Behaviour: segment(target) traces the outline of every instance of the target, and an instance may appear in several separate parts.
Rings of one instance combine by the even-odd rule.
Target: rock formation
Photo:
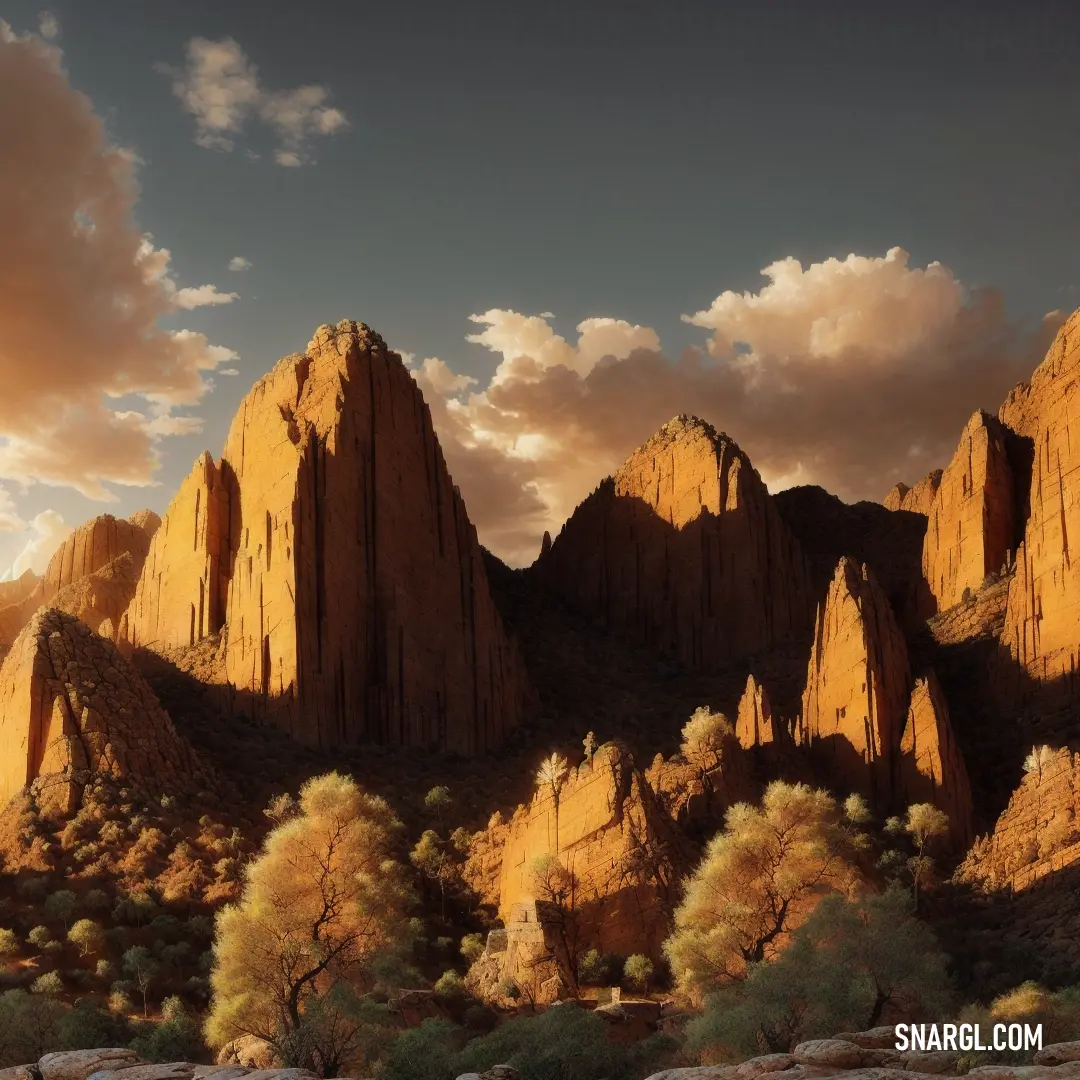
[[[937,468],[912,487],[900,482],[893,487],[883,501],[885,508],[891,511],[901,510],[927,516],[942,479],[943,470]]]
[[[1014,542],[1014,487],[1006,440],[1006,432],[999,420],[977,411],[967,423],[953,458],[943,474],[931,506],[922,557],[923,576],[927,586],[921,614],[928,617],[960,602],[966,590],[976,591],[988,575],[1001,570],[1008,561]]]
[[[1073,564],[1076,541],[1080,534],[1080,490],[1076,482],[1080,453],[1080,390],[1076,379],[1080,364],[1080,309],[1062,325],[1047,355],[1030,380],[1014,389],[999,411],[1000,420],[1032,445],[1034,451],[1028,501],[1031,508],[1021,545],[1016,554],[1016,571],[1011,584],[1002,641],[1009,658],[1008,687],[1011,696],[1052,689],[1059,696],[1075,699],[1078,692],[1076,673],[1080,656],[1080,638],[1076,630],[1080,617],[1080,560]]]
[[[782,642],[808,635],[812,607],[804,558],[754,468],[732,440],[697,418],[680,416],[665,425],[579,506],[534,569],[548,587],[586,611],[603,618],[608,625],[699,670],[710,670]]]
[[[944,695],[932,670],[916,679],[912,690],[900,746],[898,802],[902,804],[933,803],[949,815],[952,840],[957,850],[965,850],[972,840],[972,793],[964,759],[954,736]]]
[[[366,326],[348,321],[318,329],[305,354],[286,357],[247,394],[232,424],[220,464],[205,454],[174,500],[156,535],[128,616],[126,632],[133,644],[163,650],[191,644],[224,628],[226,675],[237,709],[273,723],[299,741],[325,748],[367,740],[476,753],[496,746],[517,722],[529,692],[521,656],[506,634],[492,599],[476,533],[447,471],[422,394],[398,357]]]
[[[1020,890],[1065,867],[1080,862],[1080,755],[1063,748],[1055,751],[1044,747],[1041,753],[1034,748],[1021,782],[989,835],[980,837],[972,847],[958,873],[962,880],[981,883],[994,888],[1009,887]]]
[[[141,790],[155,793],[188,791],[207,776],[146,683],[111,642],[99,636],[70,614],[47,608],[34,615],[19,636],[0,669],[0,803],[4,803],[25,786],[32,785],[42,809],[67,814],[77,809],[84,785],[96,774],[107,774],[130,781]]]
[[[76,528],[52,556],[44,575],[36,581],[32,590],[0,609],[0,645],[10,645],[34,612],[44,605],[52,606],[78,617],[104,636],[115,638],[120,621],[130,600],[153,534],[161,520],[152,511],[142,510],[126,520],[107,514],[96,517]]]
[[[867,567],[845,557],[838,565],[824,603],[819,607],[798,728],[798,738],[824,766],[835,784],[863,793],[882,804],[891,800],[896,755],[900,745],[910,686],[907,646],[885,596]]]
[[[0,582],[0,610],[18,604],[29,596],[35,589],[39,580],[38,576],[28,568],[19,578],[8,581]]]
[[[746,749],[771,744],[781,740],[786,734],[778,717],[774,717],[769,696],[765,688],[751,674],[748,678],[746,687],[739,705],[735,730],[736,737],[741,746]]]

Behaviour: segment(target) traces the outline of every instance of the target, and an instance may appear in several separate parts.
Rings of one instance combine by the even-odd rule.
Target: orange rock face
[[[162,650],[190,644],[224,627],[226,676],[238,709],[273,723],[299,741],[325,747],[371,740],[476,753],[498,745],[522,712],[528,689],[523,663],[494,606],[474,529],[448,473],[422,395],[396,354],[362,323],[320,327],[305,354],[286,357],[249,392],[233,422],[219,466],[206,454],[174,500],[153,542],[128,619],[130,641]]]
[[[167,649],[189,646],[206,635],[220,630],[223,623],[229,554],[229,495],[225,477],[208,452],[202,454],[182,484],[154,535],[121,630],[123,637],[134,646]]]
[[[976,841],[958,872],[961,879],[997,888],[1008,886],[1018,890],[1029,887],[1042,878],[1080,861],[1080,755],[1063,748],[1053,751],[1046,747],[1036,761],[1029,760],[1023,779],[990,834]]]
[[[797,736],[825,766],[834,782],[884,803],[891,799],[894,761],[901,739],[908,699],[910,675],[907,648],[886,597],[867,568],[846,557],[840,561],[824,603],[819,608]]]
[[[101,515],[77,527],[53,555],[42,578],[36,581],[32,590],[0,610],[0,644],[10,645],[35,611],[47,604],[74,615],[104,635],[113,638],[130,599],[150,543],[150,537],[159,520],[152,511],[141,511],[127,520]],[[28,580],[25,574],[20,582]]]
[[[739,743],[745,749],[774,743],[782,738],[784,733],[779,718],[774,717],[768,694],[764,686],[758,683],[752,673],[748,678],[747,684],[739,705],[735,733]]]
[[[886,598],[868,568],[848,559],[841,560],[818,618],[796,737],[836,788],[864,793],[880,808],[902,809],[914,802],[932,802],[948,814],[954,842],[961,847],[970,840],[972,815],[971,790],[963,757],[954,736],[944,695],[932,670],[912,683],[907,646]]]
[[[781,519],[761,479],[734,442],[697,418],[681,416],[668,423],[578,507],[534,570],[552,590],[605,619],[609,625],[702,671],[808,633],[812,608],[805,561],[795,540]]]
[[[912,690],[900,748],[899,801],[904,804],[933,803],[949,815],[953,844],[961,851],[972,841],[972,800],[970,783],[964,759],[954,736],[944,695],[934,673],[930,671],[917,679]]]
[[[933,471],[912,487],[902,483],[895,484],[883,501],[885,508],[894,511],[901,510],[929,516],[930,509],[942,479],[943,470],[939,469]]]
[[[177,734],[171,721],[143,679],[119,653],[115,645],[96,635],[72,615],[46,608],[35,614],[18,638],[0,669],[0,802],[6,802],[25,786],[31,785],[43,810],[70,814],[78,805],[84,785],[97,773],[128,779],[142,792],[189,792],[208,777],[187,745]]]
[[[1073,561],[1080,532],[1080,489],[1076,481],[1080,460],[1080,321],[1080,309],[1061,327],[1046,357],[1029,382],[1016,387],[998,413],[1002,422],[1032,443],[1034,451],[1030,489],[1030,514],[1016,559],[1016,571],[1010,587],[1005,624],[1001,639],[1011,660],[1013,684],[1032,681],[1037,692],[1051,685],[1065,697],[1076,698],[1076,673],[1080,656],[1080,560]]]
[[[932,503],[923,548],[923,576],[927,587],[922,612],[926,618],[961,601],[966,589],[977,590],[988,574],[1003,569],[1014,543],[1014,495],[1012,471],[1007,452],[1005,430],[997,420],[979,411],[969,420],[953,458],[941,477],[940,485]]]

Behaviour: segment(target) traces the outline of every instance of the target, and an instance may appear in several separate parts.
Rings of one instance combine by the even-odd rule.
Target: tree
[[[357,995],[374,982],[373,962],[386,950],[404,941],[408,933],[404,912],[410,897],[403,869],[390,855],[399,824],[385,800],[363,793],[350,778],[332,772],[307,782],[299,794],[299,811],[270,832],[257,859],[249,866],[241,900],[218,913],[212,979],[213,998],[206,1026],[207,1039],[216,1050],[240,1035],[253,1035],[271,1044],[286,1063],[333,1076],[352,1042],[363,1038],[366,1028]]]
[[[688,1044],[695,1050],[710,1048],[711,1056],[740,1058],[761,1052],[785,1052],[801,1040],[830,1036],[838,1030],[862,1030],[878,1026],[887,1007],[909,1017],[946,1014],[951,1004],[945,958],[931,930],[915,917],[912,898],[906,890],[894,887],[881,894],[850,901],[835,893],[824,898],[805,923],[793,932],[790,945],[774,961],[753,966],[745,982],[732,984],[710,998],[704,1015],[687,1027]]]
[[[446,850],[443,842],[435,831],[430,829],[425,831],[410,854],[410,861],[424,876],[437,883],[440,891],[441,919],[446,920],[446,886],[455,877],[456,869],[455,862]]]
[[[31,992],[35,994],[58,995],[63,993],[64,987],[62,979],[56,971],[51,971],[37,977],[31,985]]]
[[[46,915],[64,922],[65,930],[67,930],[78,907],[78,899],[73,891],[67,890],[58,890],[50,895],[45,901],[44,908]]]
[[[133,946],[123,954],[122,963],[123,969],[134,981],[142,996],[144,1018],[148,1011],[148,992],[157,974],[157,964],[148,948],[141,946]]]
[[[536,782],[537,786],[549,792],[552,797],[555,829],[555,838],[554,851],[557,856],[559,849],[559,810],[561,793],[568,777],[569,766],[567,760],[558,753],[554,752],[541,763],[536,775]]]
[[[1044,770],[1052,763],[1055,753],[1051,747],[1047,745],[1033,747],[1023,763],[1024,772],[1028,774],[1035,774],[1038,780],[1042,780]]]
[[[425,796],[424,801],[425,810],[434,813],[441,829],[443,812],[448,809],[452,802],[451,790],[445,785],[437,785],[429,790]]]
[[[72,926],[67,935],[68,940],[79,947],[81,956],[85,957],[94,952],[98,952],[105,945],[105,938],[101,927],[91,919],[80,919]]]
[[[682,741],[681,752],[688,762],[697,766],[703,773],[713,768],[720,763],[724,739],[733,733],[732,725],[724,714],[713,711],[705,705],[695,711],[682,729]]]
[[[634,954],[627,958],[624,967],[624,976],[629,983],[646,995],[648,994],[648,987],[654,971],[654,966],[649,958],[641,954]]]
[[[845,856],[846,831],[840,826],[836,803],[827,792],[777,781],[767,787],[760,808],[741,803],[728,808],[724,830],[710,841],[703,860],[688,882],[684,900],[675,912],[675,930],[664,946],[680,991],[694,1000],[725,983],[746,977],[747,966],[773,958],[792,929],[804,921],[825,892],[850,889],[855,871]]]
[[[17,934],[12,929],[0,929],[0,958],[9,957],[15,955],[19,952],[19,943]]]
[[[561,948],[561,955],[556,956],[557,963],[568,985],[576,989],[579,960],[581,931],[578,897],[580,883],[576,875],[551,854],[534,859],[531,868],[532,885],[537,900],[545,902],[553,908],[557,917],[555,928]]]
[[[916,845],[917,855],[907,862],[913,877],[915,904],[918,909],[920,890],[920,885],[931,876],[933,869],[933,861],[926,854],[926,847],[932,839],[947,833],[949,826],[949,817],[942,811],[931,803],[909,805],[905,821],[905,830],[910,834]]]
[[[476,961],[485,951],[485,942],[483,936],[478,933],[470,933],[463,936],[461,940],[459,950],[463,958],[470,964]]]

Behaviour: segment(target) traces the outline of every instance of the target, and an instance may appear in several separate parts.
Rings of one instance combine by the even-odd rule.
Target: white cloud
[[[16,532],[24,530],[29,527],[17,510],[13,497],[8,489],[0,487],[0,532]]]
[[[48,509],[36,515],[29,524],[34,533],[14,561],[8,573],[8,580],[16,580],[28,569],[40,575],[45,571],[52,556],[73,530],[56,510]]]
[[[880,257],[850,256],[805,266],[784,258],[763,270],[767,282],[758,293],[722,292],[707,309],[683,318],[710,333],[705,348],[690,348],[675,362],[662,355],[655,331],[612,318],[585,319],[573,343],[554,333],[547,314],[535,317],[498,309],[470,317],[485,328],[467,339],[499,354],[499,363],[486,385],[466,385],[450,367],[431,358],[412,373],[426,396],[450,468],[484,544],[515,565],[534,559],[544,530],[556,533],[576,505],[664,422],[680,412],[697,413],[738,441],[773,490],[796,483],[819,483],[846,499],[881,498],[897,479],[911,483],[948,462],[966,418],[978,407],[995,409],[1014,383],[1028,376],[1045,351],[1060,316],[1026,332],[1007,321],[1000,295],[992,290],[969,290],[943,265],[910,268],[907,254],[896,247]]]
[[[252,262],[243,256],[235,256],[228,262],[228,270],[235,272],[244,272],[252,268]]]
[[[219,370],[215,373],[221,376],[239,376],[239,370],[235,368],[224,368]]]
[[[60,33],[60,24],[58,19],[52,12],[44,11],[39,16],[39,32],[42,37],[48,40],[52,40],[58,37]]]
[[[184,310],[192,310],[199,307],[223,305],[231,303],[240,298],[236,292],[221,293],[214,284],[205,284],[200,286],[181,288],[176,291],[174,301],[177,307]]]
[[[172,77],[173,93],[196,119],[195,143],[209,149],[232,151],[250,119],[258,119],[271,130],[278,144],[274,154],[275,161],[283,167],[297,167],[307,163],[306,145],[310,137],[332,135],[349,126],[344,111],[329,104],[331,93],[326,85],[308,85],[289,90],[270,91],[260,83],[258,69],[232,37],[216,41],[194,37],[186,45],[187,64],[183,70],[161,64],[158,69]]]
[[[27,486],[36,482],[74,488],[96,499],[112,499],[108,484],[149,485],[159,462],[158,442],[172,407],[195,405],[209,389],[206,373],[236,357],[231,350],[211,345],[202,333],[162,330],[159,320],[195,299],[213,299],[216,289],[184,291],[169,274],[169,251],[155,248],[134,222],[133,208],[138,195],[133,154],[109,145],[89,100],[69,85],[59,49],[34,36],[0,35],[0,128],[4,133],[4,168],[0,172],[0,281],[17,281],[19,288],[0,288],[0,476]],[[126,398],[129,411],[116,414],[108,402]],[[143,399],[148,415],[131,410],[130,402]]]

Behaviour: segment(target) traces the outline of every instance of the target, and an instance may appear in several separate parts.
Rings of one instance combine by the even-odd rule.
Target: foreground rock
[[[697,418],[680,415],[665,425],[577,508],[533,571],[550,589],[603,620],[610,626],[699,670],[715,670],[728,662],[808,635],[813,610],[806,567],[801,551],[749,460],[731,439]]]
[[[136,788],[156,794],[191,792],[208,777],[139,673],[124,658],[113,643],[97,635],[71,615],[51,608],[37,612],[17,639],[0,670],[0,802],[5,802],[23,788],[31,785],[43,810],[68,814],[78,807],[84,787],[99,773],[129,780]]]
[[[233,422],[219,464],[205,454],[172,503],[148,556],[124,631],[133,644],[163,651],[190,644],[224,629],[226,678],[237,710],[272,723],[300,741],[323,748],[367,740],[474,753],[497,747],[522,714],[529,691],[522,661],[494,606],[476,534],[446,467],[422,394],[397,355],[365,325],[348,321],[319,328],[305,353],[286,357],[247,394]]]

